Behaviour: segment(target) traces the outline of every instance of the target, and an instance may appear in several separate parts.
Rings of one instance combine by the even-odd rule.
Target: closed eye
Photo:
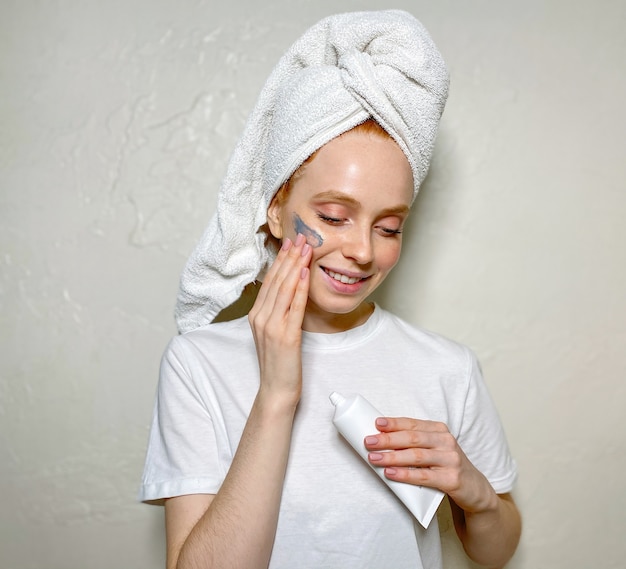
[[[317,212],[317,217],[321,220],[327,223],[332,224],[337,224],[341,223],[346,220],[340,218],[336,218],[328,216],[320,212]]]
[[[342,218],[334,217],[327,215],[319,211],[315,213],[319,219],[325,223],[336,226],[340,225],[346,222],[348,220],[346,218]],[[384,227],[379,225],[374,228],[383,236],[387,237],[391,237],[396,236],[402,234],[402,229],[393,229],[388,227]]]
[[[395,229],[397,230],[381,227],[380,228],[380,229],[384,234],[389,235],[397,235],[402,234],[402,230],[398,229]]]

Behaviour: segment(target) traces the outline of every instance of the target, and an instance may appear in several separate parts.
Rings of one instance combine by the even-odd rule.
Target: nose
[[[369,228],[361,230],[355,227],[353,230],[346,232],[345,238],[343,243],[342,252],[345,257],[354,261],[360,265],[365,265],[372,262],[374,254],[371,236]]]

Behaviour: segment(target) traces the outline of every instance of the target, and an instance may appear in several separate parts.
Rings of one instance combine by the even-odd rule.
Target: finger
[[[308,295],[310,280],[310,271],[308,267],[304,267],[301,269],[300,278],[291,305],[288,318],[288,325],[291,326],[302,328],[303,321],[308,299]]]
[[[283,242],[275,260],[266,274],[261,285],[251,312],[253,312],[264,303],[267,296],[267,293],[272,284],[276,274],[278,271],[283,261],[293,244],[290,239],[286,238]]]
[[[378,430],[382,432],[403,431],[415,430],[433,432],[448,432],[448,428],[446,424],[442,422],[403,417],[379,417],[376,421],[375,425]]]
[[[273,295],[274,304],[272,311],[277,313],[277,315],[288,315],[294,308],[293,302],[298,298],[298,312],[302,311],[306,305],[304,301],[304,293],[308,298],[308,274],[303,273],[303,269],[307,268],[310,261],[312,249],[310,245],[303,240],[301,244],[292,248],[289,254],[289,262],[285,262],[275,280],[274,285],[269,293],[269,297]],[[302,284],[303,276],[306,276],[305,283]],[[304,290],[301,288],[305,286]]]
[[[373,450],[393,450],[411,448],[422,448],[429,449],[438,448],[448,450],[456,446],[456,442],[453,436],[449,432],[408,430],[410,431],[396,431],[367,436],[364,441],[366,448]]]
[[[256,299],[254,306],[249,315],[249,319],[255,328],[262,329],[265,325],[273,322],[272,327],[277,330],[276,326],[282,326],[290,312],[292,303],[298,288],[302,271],[310,262],[312,254],[312,249],[301,234],[295,242],[281,250],[282,255],[278,258],[272,267],[272,273],[264,283],[263,294]],[[301,309],[301,314],[295,319],[298,329],[301,329],[303,314]],[[308,286],[306,292],[308,296]],[[298,303],[302,305],[302,300]]]
[[[263,284],[255,303],[259,313],[265,305],[268,313],[273,310],[278,290],[286,278],[295,270],[294,267],[298,262],[301,256],[302,247],[305,243],[303,236],[298,236],[295,244],[287,238],[283,243],[278,255],[264,279]]]
[[[430,468],[437,467],[437,468],[452,467],[456,466],[453,453],[434,449],[416,448],[411,448],[393,451],[373,452],[368,453],[368,459],[373,466],[386,467]]]
[[[459,469],[433,467],[397,467],[393,466],[384,468],[385,477],[391,480],[410,484],[438,489],[455,499],[458,494],[459,489],[463,486],[463,478]],[[469,482],[473,490],[469,493],[480,495],[473,482]]]
[[[445,472],[437,469],[425,468],[391,467],[386,467],[384,470],[385,477],[391,480],[421,486],[439,489],[443,491],[452,484],[447,480],[448,476]]]

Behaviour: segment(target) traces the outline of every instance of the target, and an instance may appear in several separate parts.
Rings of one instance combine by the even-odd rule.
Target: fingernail
[[[289,249],[292,243],[290,239],[289,238],[285,238],[283,241],[281,248],[281,249],[285,251]]]
[[[301,254],[302,257],[306,256],[310,250],[312,246],[307,243],[306,242],[302,249]]]
[[[382,460],[383,456],[381,453],[371,453],[368,455],[370,461],[378,461]]]
[[[386,475],[390,475],[392,476],[397,474],[397,469],[392,467],[389,467],[384,469],[384,471]]]
[[[388,424],[388,422],[386,418],[377,418],[376,421],[376,425],[382,427],[386,427]]]
[[[303,267],[301,270],[300,278],[303,280],[306,278],[308,272],[308,268],[307,267]]]
[[[369,436],[365,438],[365,441],[366,445],[371,446],[376,445],[378,442],[378,438],[375,436]]]
[[[295,244],[298,246],[302,245],[304,243],[305,239],[304,235],[303,235],[300,233],[298,233]]]

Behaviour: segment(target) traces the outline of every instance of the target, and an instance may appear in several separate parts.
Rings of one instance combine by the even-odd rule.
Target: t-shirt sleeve
[[[197,493],[212,494],[217,492],[224,477],[218,458],[215,429],[209,408],[186,362],[184,339],[176,336],[168,346],[161,360],[159,380],[142,480],[139,493],[139,500],[151,503],[162,503],[164,498]]]
[[[467,457],[478,470],[485,475],[494,489],[499,494],[509,492],[513,489],[517,476],[517,466],[510,452],[502,424],[495,406],[483,379],[479,363],[472,351],[467,350],[468,354],[469,380],[460,431],[457,440]]]

